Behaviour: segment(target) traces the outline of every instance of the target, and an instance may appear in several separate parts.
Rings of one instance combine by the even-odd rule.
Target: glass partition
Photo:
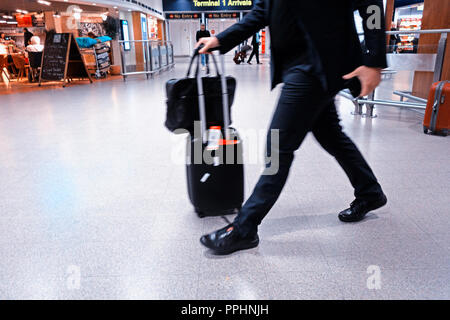
[[[121,49],[122,73],[124,79],[129,75],[144,74],[149,75],[161,71],[166,68],[174,66],[173,49],[172,44],[168,41],[142,40],[131,40],[125,41],[119,41]]]

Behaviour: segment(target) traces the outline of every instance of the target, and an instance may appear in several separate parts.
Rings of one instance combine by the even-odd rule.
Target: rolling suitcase
[[[424,121],[423,125],[424,133],[430,132],[431,134],[448,135],[450,130],[450,81],[441,81],[433,84],[432,88],[431,88],[425,113]]]
[[[189,198],[196,212],[199,217],[212,216],[218,216],[236,213],[241,208],[244,198],[244,176],[242,143],[236,130],[230,127],[229,106],[229,99],[224,71],[224,58],[221,54],[222,73],[220,73],[214,56],[212,56],[221,82],[224,127],[215,126],[208,129],[205,111],[205,94],[203,90],[203,81],[207,79],[201,77],[200,72],[196,72],[199,104],[200,121],[194,134],[190,135],[187,140],[187,183]],[[197,68],[199,68],[199,59],[197,59]]]

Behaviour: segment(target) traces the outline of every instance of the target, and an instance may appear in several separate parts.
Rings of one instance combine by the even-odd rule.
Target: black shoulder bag
[[[169,130],[173,132],[178,129],[185,129],[192,133],[194,126],[194,121],[200,121],[199,108],[199,103],[196,77],[190,77],[191,69],[194,61],[197,59],[195,75],[197,76],[200,68],[198,48],[192,55],[186,77],[181,79],[172,79],[166,82],[167,104],[167,111],[165,125]],[[207,127],[214,126],[224,126],[221,83],[220,72],[214,55],[211,55],[217,72],[216,76],[209,77],[202,77],[205,100],[205,107],[207,123]],[[230,115],[236,87],[236,79],[228,75],[226,79],[228,91],[229,99],[228,107]]]

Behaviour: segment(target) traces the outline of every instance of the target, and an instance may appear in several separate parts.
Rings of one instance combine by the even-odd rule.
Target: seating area
[[[1,80],[6,86],[12,81],[20,82],[21,81],[34,81],[38,75],[38,71],[40,67],[39,57],[42,57],[42,53],[33,54],[33,61],[32,63],[33,67],[31,67],[30,62],[30,58],[24,53],[14,53],[10,54],[6,54],[0,55]]]
[[[36,36],[33,36],[29,46],[19,46],[12,40],[6,40],[0,41],[0,70],[1,68],[0,80],[3,84],[8,85],[13,82],[36,82],[39,78],[39,73],[42,57],[42,53],[44,46],[40,44],[40,38]]]

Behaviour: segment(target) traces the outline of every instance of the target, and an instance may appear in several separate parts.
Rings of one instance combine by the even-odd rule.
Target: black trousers
[[[260,63],[259,56],[259,45],[255,45],[254,44],[253,49],[250,56],[248,60],[248,62],[252,62],[251,61],[254,55],[255,57],[256,55],[256,60],[258,64]]]
[[[256,185],[253,192],[242,208],[234,222],[241,235],[246,235],[257,232],[257,227],[270,210],[277,200],[286,182],[294,157],[294,153],[300,146],[307,134],[311,131],[321,146],[336,159],[345,172],[354,188],[355,198],[368,200],[376,198],[383,192],[372,171],[360,152],[352,141],[342,130],[334,102],[334,95],[325,92],[316,78],[304,72],[298,67],[293,67],[283,74],[284,86],[267,135],[267,146],[266,153],[267,159],[278,159],[278,169],[274,175],[271,168],[275,161],[268,162],[265,170]],[[272,144],[271,130],[279,131],[279,143]]]

